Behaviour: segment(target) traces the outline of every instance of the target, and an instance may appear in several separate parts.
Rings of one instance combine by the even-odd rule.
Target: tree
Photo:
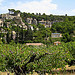
[[[39,16],[41,16],[41,13],[39,13]]]
[[[26,42],[28,40],[33,40],[33,31],[30,29],[28,29],[25,34],[25,38]]]
[[[4,43],[2,42],[2,38],[0,38],[0,44]]]
[[[68,42],[73,41],[73,40],[72,36],[67,33],[65,33],[64,35],[63,33],[62,41],[66,42],[64,43]]]
[[[38,13],[35,14],[38,16]]]
[[[11,41],[11,37],[10,33],[11,35],[10,31],[8,31],[6,39],[7,39],[7,43],[8,43]]]
[[[15,40],[17,44],[19,41],[19,25],[17,23],[17,30],[16,35],[16,39]]]
[[[45,16],[47,14],[44,13],[41,15]]]
[[[65,20],[63,21],[68,22],[69,21],[67,16],[66,18],[65,16]]]
[[[10,11],[14,12],[16,10],[14,9],[7,9]]]
[[[57,32],[56,31],[59,33],[69,33],[69,34],[73,33],[73,32],[75,29],[75,24],[72,22],[57,22],[59,23],[54,23],[51,28],[52,33],[53,32]]]
[[[64,15],[67,16],[67,14]]]

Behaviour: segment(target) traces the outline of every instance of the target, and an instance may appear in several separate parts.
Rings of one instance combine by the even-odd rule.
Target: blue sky
[[[59,15],[63,15],[67,14],[71,16],[73,16],[71,15],[75,16],[75,0],[0,0],[0,14],[4,13],[8,13],[8,9],[12,9],[19,10],[22,12],[38,13],[45,13],[49,15],[50,14]]]

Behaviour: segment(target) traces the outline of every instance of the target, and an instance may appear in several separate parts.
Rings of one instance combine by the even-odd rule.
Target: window
[[[58,43],[55,44],[58,45]]]

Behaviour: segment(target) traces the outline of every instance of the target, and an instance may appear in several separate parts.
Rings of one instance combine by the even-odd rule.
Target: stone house
[[[46,23],[45,28],[49,27],[50,29],[52,25],[50,21],[46,21]]]
[[[5,14],[2,14],[2,18],[6,19],[10,19],[17,18],[17,17],[20,18],[20,12],[19,12],[15,15],[14,11],[10,11],[9,9],[9,13]]]
[[[57,45],[56,46],[61,44],[61,42],[57,41],[53,43],[55,44],[53,45]]]
[[[32,24],[37,25],[37,21],[38,20],[34,19],[32,20]]]
[[[34,19],[31,18],[27,18],[26,22],[29,24],[32,24],[32,20]]]
[[[43,18],[42,20],[38,22],[41,24],[46,25],[46,20],[45,22]]]
[[[29,24],[32,24],[37,25],[37,20],[32,18],[27,18],[26,22]]]
[[[33,32],[34,29],[33,26],[29,25],[29,30],[30,28]]]
[[[16,38],[16,32],[14,31],[12,31],[12,37],[14,41]]]
[[[14,19],[12,18],[17,17],[12,15],[11,15],[7,13],[8,14],[2,14],[2,18],[5,19]]]
[[[9,10],[9,14],[12,15],[14,14],[14,11]]]
[[[20,17],[20,10],[17,14],[13,11],[15,10],[9,10],[9,15],[17,16]]]
[[[27,26],[25,25],[23,25],[23,29],[27,30]]]
[[[6,42],[7,42],[6,39],[7,30],[6,32],[2,27],[0,30],[0,35],[3,34],[3,36],[1,37],[0,38],[3,38],[5,41]]]
[[[53,38],[58,38],[62,37],[62,34],[60,33],[52,33],[51,36]]]
[[[46,29],[47,27],[51,28],[52,25],[50,21],[46,20],[48,21],[44,21],[44,20],[43,18],[40,22],[39,20],[39,23],[44,25]]]
[[[31,45],[32,46],[43,46],[45,44],[41,43],[26,43],[27,46]]]
[[[9,28],[9,27],[11,23],[12,22],[7,22],[7,28]]]
[[[22,25],[25,30],[27,30],[27,26],[25,24],[22,20],[22,18],[20,18],[21,22]]]

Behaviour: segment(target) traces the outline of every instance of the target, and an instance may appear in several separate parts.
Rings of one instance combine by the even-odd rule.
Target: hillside
[[[57,33],[57,35],[55,34],[54,36],[57,38],[61,36],[58,33],[62,34],[63,38],[60,40],[64,42],[74,41],[74,38],[70,38],[75,36],[75,16],[67,16],[67,13],[65,16],[51,15],[53,14],[47,15],[45,13],[41,14],[42,13],[35,13],[37,14],[32,13],[20,12],[19,10],[9,9],[9,13],[3,14],[0,15],[0,37],[4,43],[8,43],[12,41],[10,40],[14,40],[17,44],[17,42],[21,43],[30,42],[39,42],[47,44],[48,43],[52,43],[53,41],[52,36],[51,38],[52,34],[53,33]]]

